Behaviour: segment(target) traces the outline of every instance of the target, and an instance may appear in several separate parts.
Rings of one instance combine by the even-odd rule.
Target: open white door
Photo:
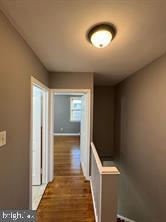
[[[37,86],[33,86],[33,121],[32,138],[32,185],[40,185],[41,183],[41,153],[42,135],[41,129],[42,125],[42,91]]]
[[[89,155],[90,143],[90,125],[89,121],[90,117],[90,108],[89,99],[89,95],[88,93],[82,96],[82,105],[81,122],[81,137],[80,146],[81,160],[81,164],[83,172],[84,175],[87,180],[89,180],[89,161],[90,153]]]

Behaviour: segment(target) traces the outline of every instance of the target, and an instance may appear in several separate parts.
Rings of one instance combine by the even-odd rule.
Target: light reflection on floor
[[[72,169],[80,169],[80,149],[73,147],[73,148],[71,151],[72,158],[71,156],[72,159],[71,164],[72,164],[71,168],[72,166]]]

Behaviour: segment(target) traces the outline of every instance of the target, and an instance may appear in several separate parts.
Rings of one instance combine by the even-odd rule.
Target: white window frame
[[[81,111],[81,109],[73,109],[71,108],[72,106],[72,100],[76,99],[77,101],[77,99],[80,100],[82,99],[79,97],[70,97],[70,118],[70,122],[81,122],[81,118],[80,120],[73,120],[72,117],[72,113],[71,115],[72,111]]]

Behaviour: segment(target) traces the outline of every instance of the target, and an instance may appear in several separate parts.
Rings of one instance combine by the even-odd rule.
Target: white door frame
[[[50,89],[50,129],[49,142],[50,140],[50,155],[49,159],[50,161],[49,168],[50,166],[49,173],[49,179],[51,182],[54,178],[54,95],[55,93],[62,94],[68,94],[83,95],[87,94],[87,106],[88,114],[87,118],[88,120],[87,145],[87,163],[88,163],[86,167],[85,174],[86,180],[90,180],[90,140],[90,131],[91,133],[90,127],[91,123],[90,125],[91,119],[90,121],[91,105],[91,90],[89,89]]]
[[[43,147],[42,154],[42,161],[43,165],[42,174],[42,183],[47,184],[49,181],[49,139],[49,125],[48,127],[49,121],[49,88],[36,79],[32,76],[31,77],[31,116],[30,123],[30,152],[29,157],[30,159],[29,164],[30,162],[29,171],[29,182],[30,180],[29,187],[29,208],[32,209],[32,140],[33,136],[32,138],[33,129],[32,131],[33,123],[33,86],[37,86],[38,87],[43,91],[45,92],[43,98],[43,113],[45,118],[43,120],[43,124],[42,139],[43,137],[42,146]]]

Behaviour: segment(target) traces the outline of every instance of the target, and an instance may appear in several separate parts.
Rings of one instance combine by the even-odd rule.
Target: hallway
[[[58,136],[60,137],[55,137],[56,141],[55,146],[54,157],[55,163],[54,167],[55,171],[55,178],[53,182],[49,183],[44,194],[37,211],[37,221],[40,222],[93,222],[95,221],[94,217],[93,206],[89,182],[85,182],[82,172],[80,164],[80,141],[79,137],[69,136],[70,137],[64,136]]]

